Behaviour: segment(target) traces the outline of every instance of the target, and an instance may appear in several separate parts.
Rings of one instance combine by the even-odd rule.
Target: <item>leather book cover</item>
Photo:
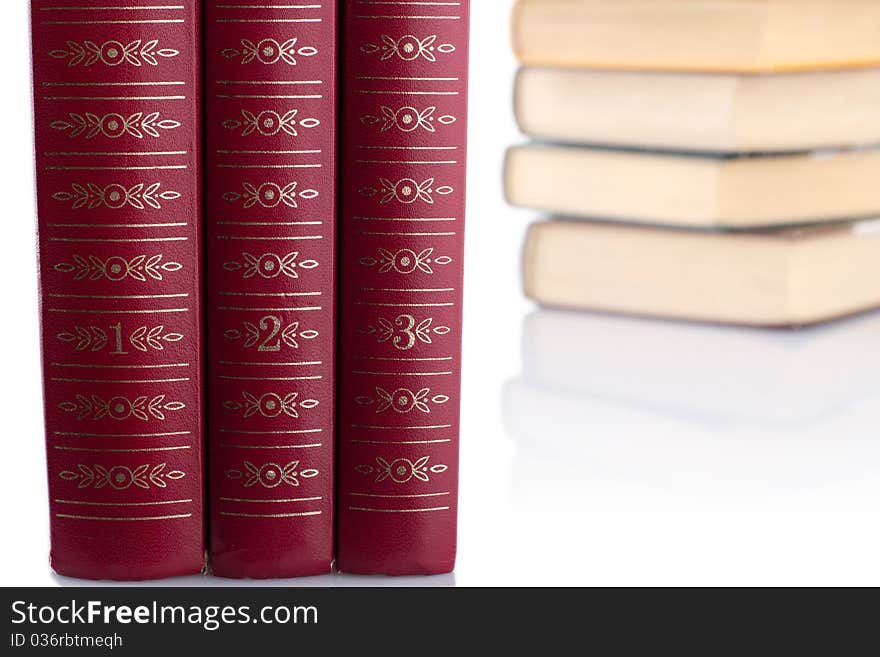
[[[32,0],[32,33],[45,415],[51,524],[51,564],[60,575],[97,579],[138,580],[199,573],[204,565],[202,360],[201,356],[200,21],[197,2],[165,3],[143,0],[133,6],[88,0]]]
[[[336,4],[229,3],[211,0],[205,3],[206,61],[207,318],[209,417],[208,429],[211,513],[210,560],[213,574],[241,578],[291,577],[330,573],[333,557],[335,270]]]
[[[338,569],[346,573],[404,575],[445,573],[454,569],[456,541],[465,181],[469,3],[367,3],[351,0],[343,3],[342,108],[339,314],[341,318],[339,348]]]

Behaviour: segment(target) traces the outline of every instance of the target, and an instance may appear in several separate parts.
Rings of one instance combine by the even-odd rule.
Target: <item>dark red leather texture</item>
[[[339,461],[337,565],[343,573],[413,575],[450,572],[454,567],[456,546],[463,242],[464,232],[469,3],[370,3],[351,0],[343,3],[341,194],[340,234]]]
[[[230,3],[223,0],[206,1],[206,171],[207,207],[209,454],[211,518],[211,571],[218,576],[242,578],[296,577],[330,572],[333,556],[335,271],[336,11],[335,3]]]
[[[200,269],[200,32],[197,2],[166,3],[139,0],[136,7],[96,0],[33,0],[32,7],[36,154],[42,306],[45,410],[53,569],[61,575],[98,579],[137,580],[200,573],[204,564],[203,453]]]

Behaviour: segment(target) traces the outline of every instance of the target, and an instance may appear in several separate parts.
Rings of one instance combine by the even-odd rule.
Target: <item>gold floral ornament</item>
[[[182,264],[171,261],[163,262],[164,254],[159,254],[148,257],[144,254],[129,258],[113,256],[104,259],[94,255],[84,256],[74,254],[71,258],[72,262],[65,262],[59,263],[54,266],[55,271],[62,273],[73,273],[76,281],[87,279],[93,281],[104,279],[114,282],[123,281],[129,279],[145,282],[149,278],[160,281],[164,280],[163,273],[171,273],[179,271],[183,268]]]
[[[108,333],[104,329],[94,326],[76,326],[69,330],[56,335],[57,339],[72,344],[77,351],[100,352],[107,347],[109,339]],[[166,333],[164,325],[150,327],[141,325],[128,335],[128,341],[137,351],[147,352],[151,349],[160,351],[164,350],[166,343],[175,343],[184,339],[184,335],[177,333]],[[117,325],[113,327],[118,333],[121,340],[121,326]],[[122,345],[117,345],[118,350]]]
[[[109,467],[97,464],[90,467],[84,464],[78,464],[77,470],[65,470],[59,473],[60,478],[66,481],[77,482],[77,487],[81,489],[92,487],[97,490],[108,486],[116,490],[125,490],[136,487],[148,490],[153,486],[160,488],[167,488],[168,482],[182,479],[185,475],[184,471],[176,470],[166,471],[167,463],[162,463],[151,467],[150,463],[133,468],[119,465]]]
[[[320,121],[315,118],[305,118],[300,120],[296,119],[300,110],[294,109],[282,114],[272,110],[265,110],[258,113],[242,109],[240,118],[226,120],[222,124],[225,129],[236,131],[241,130],[241,136],[246,137],[256,133],[265,137],[272,137],[282,133],[292,136],[298,136],[297,126],[308,129],[320,126]]]
[[[166,412],[173,412],[183,410],[186,406],[181,402],[167,402],[165,393],[151,398],[147,396],[140,396],[133,399],[121,396],[104,399],[96,395],[87,396],[83,395],[76,395],[75,402],[64,402],[58,405],[62,411],[76,414],[77,421],[89,418],[96,420],[107,418],[118,421],[133,419],[147,421],[151,419],[166,420]]]
[[[399,414],[408,414],[417,411],[427,414],[431,412],[429,403],[440,405],[447,403],[450,399],[448,396],[442,395],[429,396],[431,392],[431,388],[423,388],[417,391],[405,388],[400,388],[390,392],[380,387],[375,387],[376,397],[360,396],[355,399],[356,403],[366,406],[376,405],[376,414],[380,414],[390,409]]]
[[[436,53],[450,54],[456,51],[455,45],[448,43],[437,45],[438,36],[434,34],[421,39],[413,35],[406,35],[396,39],[388,35],[382,35],[379,44],[366,44],[361,47],[362,52],[369,55],[381,53],[381,62],[395,57],[405,61],[414,61],[421,58],[429,62],[437,62]]]
[[[393,271],[400,274],[407,275],[419,271],[426,274],[434,274],[433,264],[443,266],[453,263],[453,258],[446,256],[432,258],[435,248],[427,248],[418,253],[410,249],[403,249],[393,252],[381,247],[378,252],[378,257],[366,257],[359,260],[360,264],[366,267],[373,267],[378,266],[380,274]]]
[[[66,203],[71,201],[73,209],[87,208],[92,209],[103,207],[116,210],[128,207],[143,210],[148,206],[155,209],[162,209],[161,201],[169,201],[181,198],[181,193],[174,191],[161,191],[161,183],[157,182],[149,185],[142,183],[129,187],[118,184],[111,184],[104,187],[91,183],[84,184],[72,183],[70,191],[59,191],[52,195],[53,200]]]
[[[246,350],[258,346],[258,352],[280,352],[283,345],[296,350],[300,347],[298,339],[313,340],[320,336],[317,330],[300,330],[300,322],[293,322],[285,326],[280,317],[272,315],[264,316],[257,324],[248,321],[242,322],[242,328],[229,329],[223,332],[223,336],[230,341],[242,341],[242,345]]]
[[[308,410],[319,406],[319,401],[310,399],[298,401],[299,393],[293,392],[287,394],[283,397],[275,393],[267,393],[258,397],[244,390],[242,394],[244,402],[228,401],[224,402],[223,407],[227,410],[235,412],[244,411],[244,419],[257,415],[271,419],[285,415],[292,418],[299,418],[299,409]]]
[[[297,191],[298,182],[292,182],[282,186],[275,183],[267,182],[260,184],[245,182],[242,186],[242,192],[225,192],[222,198],[227,201],[233,203],[243,202],[243,209],[249,209],[257,206],[267,209],[273,209],[282,205],[292,208],[298,208],[297,198],[308,200],[315,198],[319,195],[318,191],[310,189]]]
[[[456,117],[449,115],[435,116],[437,108],[433,106],[420,110],[411,106],[407,106],[396,109],[386,106],[381,106],[378,115],[370,114],[364,116],[360,119],[362,124],[368,126],[381,125],[380,132],[386,132],[394,128],[406,133],[414,132],[420,129],[430,133],[436,132],[435,124],[450,125],[456,122]]]
[[[234,480],[243,480],[245,489],[259,484],[262,488],[272,489],[284,484],[297,488],[300,484],[299,478],[307,479],[317,477],[320,473],[315,469],[306,469],[299,471],[300,461],[292,461],[283,466],[276,463],[266,463],[259,466],[249,461],[244,461],[242,469],[231,469],[226,471],[226,478]]]
[[[381,194],[380,204],[384,205],[394,201],[406,205],[412,204],[418,201],[422,201],[428,204],[434,204],[433,194],[448,195],[453,193],[454,189],[450,186],[444,186],[434,187],[435,179],[431,178],[425,180],[420,183],[410,177],[394,182],[386,178],[379,178],[380,188],[366,186],[359,189],[359,193],[365,197],[373,197]]]
[[[297,65],[297,56],[304,57],[314,57],[318,52],[317,48],[310,46],[297,47],[298,39],[292,38],[282,42],[271,38],[267,38],[256,42],[249,39],[241,39],[239,48],[227,48],[221,51],[221,55],[228,59],[234,59],[241,58],[241,64],[246,65],[255,61],[265,65],[273,65],[279,63],[283,63],[293,66]]]
[[[299,277],[298,269],[310,270],[319,267],[319,262],[310,259],[299,260],[300,252],[292,252],[282,255],[271,253],[267,253],[257,256],[248,252],[242,252],[242,261],[229,261],[223,264],[224,269],[231,272],[243,271],[243,279],[249,279],[258,276],[270,280],[284,276],[295,279]]]
[[[75,113],[68,113],[68,119],[51,122],[50,127],[58,131],[69,132],[69,137],[74,138],[84,135],[86,139],[92,139],[99,135],[112,139],[117,139],[126,135],[139,139],[143,139],[145,135],[156,138],[161,136],[159,131],[175,129],[181,126],[180,122],[168,119],[160,120],[161,112],[154,112],[146,114],[139,112],[125,116],[118,113],[110,113],[102,115],[87,112],[83,114]]]
[[[362,335],[376,336],[377,342],[381,344],[391,341],[394,347],[402,351],[408,351],[419,343],[431,345],[433,342],[432,335],[443,336],[451,334],[451,328],[444,326],[434,326],[434,319],[429,317],[419,321],[413,315],[401,314],[392,321],[381,317],[377,319],[377,326],[371,325],[358,329]]]
[[[86,67],[92,66],[99,62],[107,66],[114,67],[124,64],[139,67],[145,64],[157,67],[160,58],[174,58],[180,54],[178,50],[167,48],[158,49],[159,39],[145,41],[138,39],[125,44],[117,40],[109,40],[99,44],[88,39],[81,43],[67,40],[65,49],[56,49],[49,52],[50,57],[67,60],[68,67],[74,67],[81,64]]]
[[[354,468],[358,473],[368,476],[375,475],[375,483],[380,483],[389,479],[395,483],[400,484],[408,483],[414,479],[424,482],[430,482],[430,474],[440,474],[448,470],[448,466],[440,464],[428,467],[430,456],[424,456],[415,461],[404,458],[389,461],[381,457],[375,459],[376,465],[359,465]]]

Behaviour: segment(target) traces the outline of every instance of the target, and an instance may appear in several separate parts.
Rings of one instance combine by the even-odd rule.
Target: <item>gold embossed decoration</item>
[[[110,40],[99,43],[89,40],[81,42],[67,41],[65,48],[54,49],[48,53],[50,57],[66,60],[69,67],[75,67],[81,65],[88,67],[100,63],[109,67],[115,67],[124,64],[139,67],[145,64],[152,66],[158,66],[160,58],[174,58],[180,54],[178,50],[169,48],[159,48],[159,39],[145,40],[138,39],[124,44],[117,40]]]
[[[414,479],[428,483],[431,479],[430,474],[440,474],[448,470],[448,466],[437,464],[429,467],[430,457],[424,456],[414,461],[404,458],[389,460],[382,457],[377,457],[374,465],[362,464],[353,468],[361,474],[369,476],[375,475],[374,483],[379,483],[389,480],[397,484],[406,484]]]
[[[167,488],[168,482],[182,479],[186,474],[179,470],[166,470],[168,464],[163,463],[156,465],[145,464],[133,468],[120,465],[109,467],[98,464],[91,466],[79,463],[76,470],[65,470],[59,473],[60,478],[66,481],[76,482],[79,489],[88,488],[100,489],[106,487],[117,490],[126,490],[132,487],[136,487],[148,490],[152,487]]]
[[[249,461],[244,461],[242,469],[231,469],[226,471],[226,478],[234,480],[242,480],[245,488],[250,488],[257,485],[267,489],[276,488],[284,484],[297,488],[300,484],[300,478],[307,479],[319,476],[319,471],[315,469],[307,469],[299,470],[300,461],[292,461],[283,466],[277,463],[265,463],[259,466]]]

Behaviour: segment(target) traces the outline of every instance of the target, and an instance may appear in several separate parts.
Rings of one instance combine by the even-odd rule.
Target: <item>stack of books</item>
[[[239,578],[295,577],[331,573],[410,575],[446,573],[455,566],[456,536],[469,2],[430,3],[415,13],[408,3],[230,3],[219,0],[140,0],[137,4],[86,0],[32,0],[32,21],[46,423],[53,568],[61,575],[100,579],[147,579],[200,573]]]
[[[505,176],[506,194],[511,203],[556,216],[531,227],[525,250],[525,285],[528,296],[550,306],[751,325],[786,326],[816,323],[880,306],[880,197],[880,3],[857,0],[709,0],[697,3],[684,0],[519,0],[513,20],[514,48],[522,66],[516,82],[516,116],[523,132],[535,142],[509,150]]]

